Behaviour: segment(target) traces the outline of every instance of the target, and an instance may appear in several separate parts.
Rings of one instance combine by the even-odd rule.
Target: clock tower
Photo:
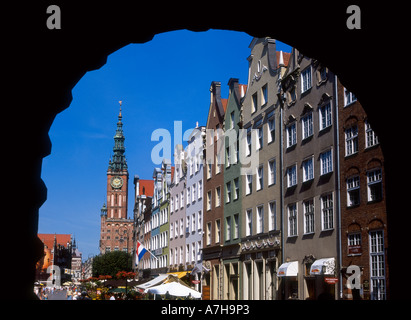
[[[121,108],[122,104],[120,100],[120,109],[118,117],[117,128],[114,137],[113,155],[109,162],[107,173],[107,206],[104,204],[101,210],[101,224],[100,247],[100,253],[115,251],[125,251],[132,252],[132,236],[133,220],[128,218],[127,214],[128,190],[128,182],[129,176],[127,164],[124,153],[125,152],[123,128]]]

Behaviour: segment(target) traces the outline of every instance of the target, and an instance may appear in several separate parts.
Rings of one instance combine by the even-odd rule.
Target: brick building
[[[343,299],[387,299],[389,295],[387,252],[388,245],[387,236],[387,214],[386,210],[384,158],[378,138],[367,119],[367,115],[354,94],[346,90],[338,80],[337,84],[338,96],[340,155],[341,219],[341,233],[343,288]],[[359,266],[361,273],[359,288],[347,288],[347,277],[351,276],[353,271],[347,272],[347,268],[352,265]]]
[[[101,224],[100,241],[99,245],[101,254],[112,251],[126,251],[131,253],[133,248],[132,235],[133,237],[133,219],[128,219],[127,213],[128,187],[128,182],[129,176],[127,164],[124,153],[125,152],[122,117],[121,108],[121,101],[120,104],[120,110],[118,118],[117,127],[114,139],[113,157],[109,162],[107,173],[107,206],[104,204],[101,210]]]

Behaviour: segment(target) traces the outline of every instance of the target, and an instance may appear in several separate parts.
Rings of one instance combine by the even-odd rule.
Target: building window
[[[198,183],[198,199],[201,199],[202,197],[203,192],[202,187],[202,180],[199,180]]]
[[[270,143],[274,141],[275,139],[275,123],[274,112],[272,112],[272,116],[267,120],[267,126],[268,130],[267,139],[267,143]]]
[[[180,208],[184,208],[184,191],[182,191],[180,195],[181,203],[180,204]]]
[[[350,207],[355,206],[360,204],[360,180],[359,176],[355,176],[347,179],[347,206]]]
[[[378,138],[373,130],[372,130],[370,125],[366,119],[365,124],[366,142],[366,148],[368,148],[377,145],[379,142]]]
[[[266,103],[267,105],[268,99],[268,95],[267,84],[263,86],[261,90],[262,91],[261,97],[262,99],[261,104],[263,107]]]
[[[230,118],[230,123],[231,127],[229,128],[234,129],[235,125],[234,120],[235,122],[234,118],[235,120],[235,115],[234,110],[232,113],[231,111]]]
[[[303,202],[304,218],[304,232],[305,234],[314,233],[314,205],[313,198],[309,200]]]
[[[296,124],[295,122],[291,124],[286,128],[287,132],[287,146],[288,148],[293,146],[297,143],[296,138]]]
[[[257,93],[256,93],[252,95],[251,111],[251,113],[254,113],[256,111],[257,107]]]
[[[208,191],[207,194],[207,211],[210,211],[211,209],[212,198],[211,191]]]
[[[371,284],[371,300],[386,300],[386,291],[385,268],[385,260],[384,245],[383,230],[370,232],[370,256],[371,272],[370,276]]]
[[[221,191],[220,187],[217,187],[215,190],[216,200],[215,207],[219,207],[221,204]]]
[[[333,223],[333,198],[332,194],[327,194],[329,195],[322,196],[321,199],[322,220],[322,230],[329,230],[334,228]]]
[[[345,102],[344,106],[346,106],[356,101],[357,101],[357,99],[355,95],[344,88],[344,94],[345,92],[344,98],[344,102]]]
[[[348,156],[358,152],[358,127],[356,126],[354,126],[350,128],[345,130],[346,146],[346,156]]]
[[[209,245],[211,244],[211,222],[208,222],[206,226],[206,244]]]
[[[239,237],[239,214],[237,213],[238,214],[234,214],[234,231],[233,238],[236,239]]]
[[[263,148],[263,127],[261,124],[261,126],[257,128],[257,134],[258,134],[256,142],[256,150],[259,150]]]
[[[187,200],[186,201],[188,206],[191,202],[191,187],[187,187],[187,193],[186,191],[187,196]]]
[[[268,184],[269,186],[275,184],[276,180],[276,163],[275,159],[268,161],[268,170],[269,168],[268,177]]]
[[[301,72],[301,93],[303,93],[310,89],[312,86],[312,77],[311,66],[310,66]]]
[[[226,228],[225,237],[225,241],[227,241],[231,240],[231,217],[227,217],[226,220]]]
[[[304,161],[303,162],[302,164],[303,168],[303,182],[305,182],[314,179],[314,174],[313,161],[313,157],[312,157],[308,159]]]
[[[355,233],[348,234],[348,255],[361,255],[361,233],[357,232]]]
[[[194,232],[195,230],[196,219],[195,218],[195,213],[192,214],[191,225],[191,231]]]
[[[197,185],[193,184],[192,189],[192,199],[191,197],[192,202],[195,202],[197,200],[196,193],[196,186]]]
[[[221,153],[218,151],[217,150],[217,154],[215,158],[215,173],[218,174],[221,172],[221,167],[220,169],[221,161]]]
[[[239,178],[235,178],[234,181],[235,191],[234,196],[234,200],[237,200],[239,197]]]
[[[220,230],[221,224],[219,219],[215,221],[216,233],[216,237],[215,242],[218,243],[220,242],[221,238],[221,228]]]
[[[249,127],[247,130],[246,142],[247,144],[246,152],[246,156],[252,155],[251,154],[251,130]]]
[[[246,236],[250,236],[252,233],[252,209],[248,209],[246,212]]]
[[[264,210],[263,205],[257,207],[257,226],[256,230],[257,234],[259,233],[263,233],[264,219]]]
[[[263,175],[264,177],[263,170],[263,165],[260,165],[257,169],[257,182],[256,189],[257,191],[263,189]]]
[[[211,163],[207,163],[207,179],[210,179],[212,176],[212,165]]]
[[[297,236],[297,206],[296,204],[292,204],[288,206],[288,236]]]
[[[226,185],[226,203],[232,202],[231,201],[231,182],[227,182]]]
[[[368,197],[368,202],[374,201],[378,201],[382,200],[383,196],[382,195],[382,171],[381,169],[377,169],[372,171],[367,172]]]
[[[312,112],[310,112],[302,118],[302,139],[306,139],[312,136],[313,134],[313,119]]]
[[[268,203],[269,215],[269,231],[276,230],[276,208],[275,201],[272,201]]]
[[[252,174],[247,174],[246,177],[246,195],[248,195],[252,193]]]
[[[324,175],[329,173],[333,171],[332,158],[332,151],[331,149],[329,150],[324,152],[320,154],[321,170],[321,175]]]
[[[288,168],[287,169],[287,187],[289,188],[295,186],[297,183],[297,167],[298,166],[294,165]]]
[[[197,226],[198,224],[198,230],[201,230],[202,228],[202,210],[199,210],[197,217],[198,217],[198,221]]]
[[[322,130],[332,125],[332,116],[331,107],[331,103],[329,103],[325,105],[321,107],[320,106],[319,112],[320,110],[320,130]]]
[[[227,168],[230,167],[231,162],[230,161],[230,147],[227,147],[226,150],[226,166]]]

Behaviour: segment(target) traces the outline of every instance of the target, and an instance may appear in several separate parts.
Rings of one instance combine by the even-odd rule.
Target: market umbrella
[[[190,295],[191,293],[191,297],[192,297],[196,299],[200,299],[202,294],[197,291],[187,287],[179,283],[175,282],[169,282],[171,283],[166,283],[156,286],[152,287],[147,290],[150,293],[155,294],[164,295],[168,292],[169,294],[173,296],[186,297]]]

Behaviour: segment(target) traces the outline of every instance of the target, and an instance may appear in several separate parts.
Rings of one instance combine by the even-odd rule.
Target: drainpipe
[[[336,153],[335,151],[336,157],[336,178],[337,190],[336,194],[337,200],[337,224],[338,222],[337,231],[337,253],[338,257],[339,279],[339,299],[342,299],[343,295],[342,278],[342,274],[341,270],[342,266],[342,259],[341,236],[341,202],[340,191],[341,193],[340,186],[340,171],[339,140],[339,134],[338,111],[338,99],[337,82],[338,80],[336,75],[334,75],[334,79],[335,113],[335,128]]]
[[[282,94],[278,92],[278,98],[280,102],[280,128],[279,132],[280,146],[280,166],[279,170],[280,174],[280,186],[281,190],[280,203],[280,225],[281,231],[280,229],[281,237],[281,261],[279,261],[279,265],[280,264],[284,262],[284,256],[285,252],[284,245],[284,225],[283,227],[284,219],[284,213],[283,202],[284,196],[283,173],[283,107],[284,103],[282,99]]]

